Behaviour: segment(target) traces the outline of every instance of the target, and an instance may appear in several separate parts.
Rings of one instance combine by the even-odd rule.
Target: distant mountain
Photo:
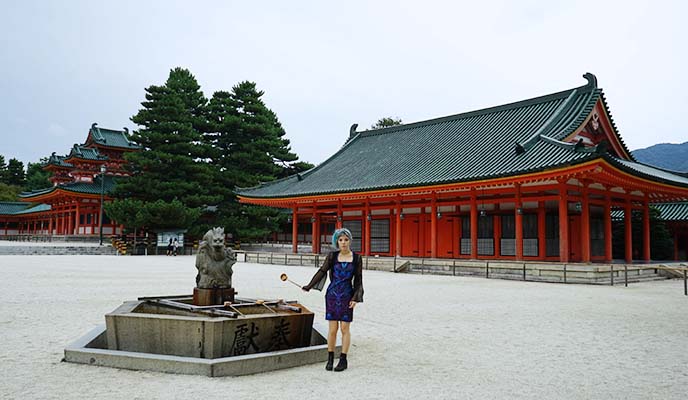
[[[639,162],[666,169],[683,172],[688,172],[688,141],[681,144],[673,144],[665,143],[659,144],[646,148],[632,151],[633,155]]]

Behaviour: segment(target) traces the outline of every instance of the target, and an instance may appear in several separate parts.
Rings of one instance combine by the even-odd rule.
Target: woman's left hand
[[[354,307],[355,307],[357,303],[354,301],[350,301],[349,306],[349,308],[354,309]]]

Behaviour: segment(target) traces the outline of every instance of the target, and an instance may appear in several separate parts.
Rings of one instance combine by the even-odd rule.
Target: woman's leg
[[[350,328],[350,322],[343,322],[343,320],[340,324],[340,328],[342,333],[342,353],[344,354],[348,354],[351,341]]]
[[[336,339],[337,331],[339,327],[338,321],[327,321],[329,322],[327,343],[328,345],[328,352],[334,352],[336,345]]]

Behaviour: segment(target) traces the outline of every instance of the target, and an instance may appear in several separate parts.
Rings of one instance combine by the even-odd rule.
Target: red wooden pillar
[[[679,259],[678,249],[679,250],[678,244],[678,240],[679,238],[678,233],[675,232],[674,235],[674,257],[673,257],[675,262],[676,261],[680,260]]]
[[[633,259],[632,230],[632,211],[631,204],[630,200],[626,200],[624,208],[625,234],[625,261],[628,263],[632,263]]]
[[[397,195],[396,208],[396,217],[395,234],[396,250],[395,252],[396,256],[401,256],[401,246],[402,242],[401,233],[401,216],[402,210],[401,201],[401,197]]]
[[[80,206],[78,202],[77,202],[76,206],[75,217],[75,234],[79,235],[80,225]],[[114,229],[113,232],[114,234]]]
[[[338,208],[336,222],[336,229],[341,229],[343,226],[343,208],[341,199],[339,199],[338,202]]]
[[[546,255],[546,203],[543,201],[539,201],[538,204],[538,259],[545,259]]]
[[[49,217],[48,230],[48,234],[51,235],[53,234],[53,215],[51,214],[49,214],[48,219]]]
[[[492,218],[493,222],[494,230],[493,241],[494,239],[494,255],[499,257],[501,254],[501,239],[502,233],[501,216],[497,214],[493,215],[495,216],[487,217],[488,218]]]
[[[437,254],[437,212],[436,197],[436,193],[433,192],[431,199],[431,225],[430,229],[431,229],[430,235],[431,245],[431,258],[436,258]]]
[[[523,214],[521,199],[521,190],[520,184],[516,183],[515,186],[515,248],[515,254],[516,260],[523,260],[523,223],[522,212]]]
[[[311,230],[312,242],[311,240],[312,248],[312,253],[319,254],[319,224],[318,217],[317,219],[316,205],[317,204],[313,203],[313,208],[311,216]]]
[[[477,259],[478,255],[477,251],[478,241],[478,218],[477,201],[476,196],[475,189],[471,189],[471,194],[470,228],[471,240],[471,259]]]
[[[569,246],[568,239],[569,241],[568,212],[568,199],[567,186],[566,182],[560,182],[559,187],[559,252],[560,262],[566,263],[569,262]]]
[[[294,206],[292,212],[292,251],[294,254],[298,253],[298,221],[297,206]]]
[[[365,213],[364,218],[365,232],[363,236],[362,246],[364,250],[364,255],[369,256],[370,254],[370,248],[371,240],[370,242],[371,222],[371,217],[369,205],[369,201],[367,198],[365,201]]]
[[[643,205],[643,260],[647,263],[649,263],[651,259],[651,247],[650,226],[649,198],[646,195]]]
[[[581,194],[582,198],[581,205],[582,205],[581,216],[581,236],[580,238],[581,242],[582,262],[586,263],[590,263],[591,259],[591,250],[590,227],[590,219],[589,196],[587,185],[588,183],[582,182]]]
[[[605,262],[612,262],[612,231],[611,208],[611,197],[607,196],[605,199],[604,210],[604,229],[605,251]]]
[[[72,235],[73,233],[73,215],[72,211],[69,211],[67,214],[67,233],[68,235]]]

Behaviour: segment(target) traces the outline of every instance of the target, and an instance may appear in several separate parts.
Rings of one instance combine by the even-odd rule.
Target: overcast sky
[[[92,122],[111,129],[138,128],[129,119],[139,110],[146,86],[163,84],[171,68],[187,67],[197,78],[207,98],[216,90],[228,90],[241,80],[252,80],[265,92],[264,101],[279,116],[295,151],[302,160],[318,164],[337,150],[347,139],[351,123],[365,129],[384,115],[412,122],[474,110],[546,94],[586,84],[581,75],[589,71],[596,75],[624,141],[632,151],[658,143],[681,143],[688,140],[686,117],[688,113],[688,2],[680,1],[372,1],[162,1],[0,1],[0,154],[33,163],[53,152],[66,155],[74,143],[83,143]]]

